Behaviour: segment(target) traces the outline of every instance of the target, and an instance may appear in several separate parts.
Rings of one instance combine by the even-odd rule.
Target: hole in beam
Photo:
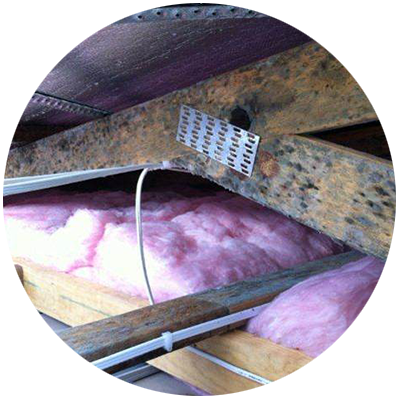
[[[230,123],[231,124],[245,130],[249,130],[249,129],[251,125],[251,121],[250,117],[246,111],[240,107],[236,107],[236,108],[232,110],[231,114]]]

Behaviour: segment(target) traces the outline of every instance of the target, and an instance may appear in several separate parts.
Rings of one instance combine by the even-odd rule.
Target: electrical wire
[[[148,276],[145,259],[143,239],[143,234],[141,214],[141,195],[144,178],[151,169],[149,168],[144,168],[140,175],[137,184],[135,205],[136,223],[136,227],[138,244],[142,270],[149,302],[153,306],[155,303],[154,298]],[[238,367],[192,346],[187,346],[186,349],[232,372],[248,379],[263,384],[267,384],[271,382],[264,378]],[[168,347],[172,350],[173,341],[171,343],[172,337],[171,332],[166,332],[165,334],[168,338],[170,342]]]
[[[146,265],[144,252],[143,237],[142,225],[141,212],[141,196],[143,181],[149,170],[149,168],[145,168],[141,173],[138,180],[136,192],[135,206],[136,224],[137,239],[138,243],[140,257],[141,261],[141,265],[146,287],[148,298],[151,305],[155,305],[154,299],[149,280]]]

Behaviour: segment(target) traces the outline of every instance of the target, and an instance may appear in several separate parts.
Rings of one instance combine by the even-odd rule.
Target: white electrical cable
[[[151,166],[143,169],[140,175],[137,183],[135,203],[136,227],[138,244],[142,270],[145,282],[148,298],[151,305],[154,305],[155,303],[148,276],[147,271],[144,252],[143,237],[142,225],[141,212],[141,197],[143,182],[145,177],[150,170],[163,169],[167,169],[175,171],[184,171],[179,169],[170,167],[168,163],[164,162],[164,163]]]
[[[137,238],[141,263],[142,270],[145,282],[148,298],[151,305],[154,305],[154,299],[149,281],[145,260],[143,240],[142,224],[141,217],[141,196],[143,181],[146,175],[150,168],[145,168],[141,173],[138,180],[136,192],[135,208],[136,220],[136,224]]]
[[[163,334],[156,338],[121,351],[97,360],[92,363],[100,369],[106,369],[113,366],[148,353],[155,350],[168,347],[168,343],[175,343],[213,331],[223,327],[235,324],[253,317],[259,314],[266,306],[262,305],[241,311],[222,317],[195,325],[176,331],[168,333],[167,337]]]
[[[271,383],[271,381],[245,370],[235,366],[210,354],[198,349],[197,347],[189,346],[185,348],[193,353],[205,358],[214,363],[236,374],[264,385]]]
[[[151,168],[145,168],[140,175],[137,184],[135,209],[136,215],[136,226],[138,243],[142,269],[149,301],[151,305],[154,305],[154,299],[150,283],[148,277],[145,259],[143,241],[142,223],[141,216],[141,195],[143,182],[145,177],[150,169]],[[228,370],[246,378],[262,384],[267,384],[271,382],[266,379],[248,371],[244,370],[218,358],[191,346],[188,346],[187,349],[192,352]],[[165,332],[160,336],[162,337],[154,340],[162,339],[164,342],[162,347],[169,352],[173,350],[174,337],[178,332],[173,333],[169,332]],[[209,323],[217,323],[217,320],[209,321]],[[101,360],[96,361],[101,363]],[[227,317],[223,317],[221,320]],[[128,352],[131,349],[127,349]]]

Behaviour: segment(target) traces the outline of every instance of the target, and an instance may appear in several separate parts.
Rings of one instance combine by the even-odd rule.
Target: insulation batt
[[[145,250],[149,279],[157,302],[215,287],[285,268],[341,252],[344,248],[325,236],[277,213],[240,196],[223,191],[201,192],[182,186],[179,191],[147,192],[142,196],[142,215]],[[68,193],[53,190],[14,197],[4,208],[6,228],[12,255],[27,258],[44,266],[55,269],[108,286],[131,295],[147,297],[139,261],[133,202],[134,195],[122,192]]]
[[[330,271],[310,278],[295,286],[280,295],[263,310],[259,315],[248,322],[246,330],[259,336],[267,338],[283,346],[301,350],[310,356],[315,357],[319,355],[338,339],[356,318],[368,300],[374,289],[381,274],[384,263],[373,257],[365,257],[358,261],[350,263],[337,270]]]
[[[383,376],[384,369],[384,365],[383,361],[384,357],[384,333],[383,329],[380,335],[379,335],[367,356],[364,361],[364,369],[375,374]]]

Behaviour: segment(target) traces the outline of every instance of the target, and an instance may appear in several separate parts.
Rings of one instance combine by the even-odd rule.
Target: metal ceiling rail
[[[340,13],[375,12],[383,12],[383,3],[294,3],[282,4],[274,3],[270,4],[145,4],[116,4],[75,6],[65,7],[53,7],[26,9],[17,9],[17,29],[24,29],[71,26],[118,24],[162,21],[233,18],[285,17],[295,15],[314,15],[319,16],[327,14]]]
[[[99,178],[140,170],[146,168],[159,169],[163,169],[165,164],[160,163],[158,164],[150,164],[132,165],[121,167],[117,167],[80,171],[68,172],[55,174],[32,176],[28,177],[10,178],[4,180],[3,195],[6,196],[22,193],[30,192],[69,184]]]
[[[108,111],[102,110],[88,105],[65,99],[44,93],[29,89],[24,88],[18,85],[16,89],[17,100],[25,101],[31,103],[35,103],[47,107],[75,114],[86,115],[92,117],[103,117],[112,114]]]
[[[223,317],[208,321],[186,328],[173,332],[166,332],[154,339],[139,344],[115,353],[92,362],[92,364],[104,370],[124,362],[152,352],[158,349],[164,349],[167,351],[171,351],[174,343],[206,333],[214,331],[219,328],[235,324],[235,323],[249,319],[259,314],[264,309],[267,304],[266,304],[234,313]]]

